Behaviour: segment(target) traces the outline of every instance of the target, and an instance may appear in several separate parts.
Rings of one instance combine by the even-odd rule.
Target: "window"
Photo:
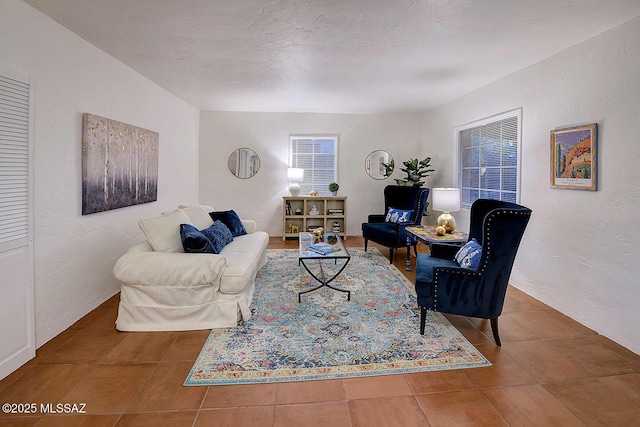
[[[515,202],[519,201],[519,181],[520,177],[519,168],[521,109],[513,111],[458,127],[456,133],[458,152],[458,182],[461,189],[461,207],[469,208],[476,199],[483,198]]]
[[[338,136],[318,136],[292,135],[290,138],[290,153],[289,166],[304,169],[304,182],[299,183],[301,188],[300,195],[308,195],[310,191],[315,190],[321,195],[329,195],[328,184],[337,181],[337,150]]]

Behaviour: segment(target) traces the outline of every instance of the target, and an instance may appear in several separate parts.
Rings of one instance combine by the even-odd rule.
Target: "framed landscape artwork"
[[[91,114],[85,113],[83,117],[82,166],[82,211],[83,215],[134,205],[157,201],[159,133]]]
[[[597,123],[580,126],[551,130],[551,188],[564,188],[596,191],[597,175]]]

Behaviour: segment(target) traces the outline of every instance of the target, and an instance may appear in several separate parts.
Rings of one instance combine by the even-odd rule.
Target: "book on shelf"
[[[344,212],[343,209],[328,209],[328,215],[343,215]]]
[[[308,249],[317,253],[324,255],[340,250],[339,247],[329,244],[325,242],[319,242],[321,243],[316,243],[309,245]]]

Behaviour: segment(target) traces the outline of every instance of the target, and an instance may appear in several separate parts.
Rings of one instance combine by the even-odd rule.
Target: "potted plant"
[[[339,184],[335,182],[331,182],[328,187],[333,196],[336,196],[337,192],[339,188]]]
[[[403,162],[404,168],[400,169],[407,174],[407,179],[395,179],[397,184],[403,186],[412,186],[421,187],[424,183],[423,179],[430,175],[429,173],[435,171],[430,165],[431,157],[427,157],[420,161],[417,159],[410,159]]]

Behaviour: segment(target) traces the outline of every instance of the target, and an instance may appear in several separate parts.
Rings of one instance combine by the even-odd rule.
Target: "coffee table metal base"
[[[331,282],[342,272],[349,262],[350,258],[346,258],[343,266],[332,276],[327,276],[322,265],[322,258],[304,259],[300,258],[299,261],[313,278],[321,284],[314,288],[300,292],[299,292],[298,296],[299,304],[301,301],[301,295],[315,291],[323,287],[327,287],[334,290],[347,293],[347,300],[350,301],[350,291],[334,287],[329,284]],[[317,277],[304,261],[317,261],[319,262],[320,273]],[[334,261],[337,263],[337,260]]]

